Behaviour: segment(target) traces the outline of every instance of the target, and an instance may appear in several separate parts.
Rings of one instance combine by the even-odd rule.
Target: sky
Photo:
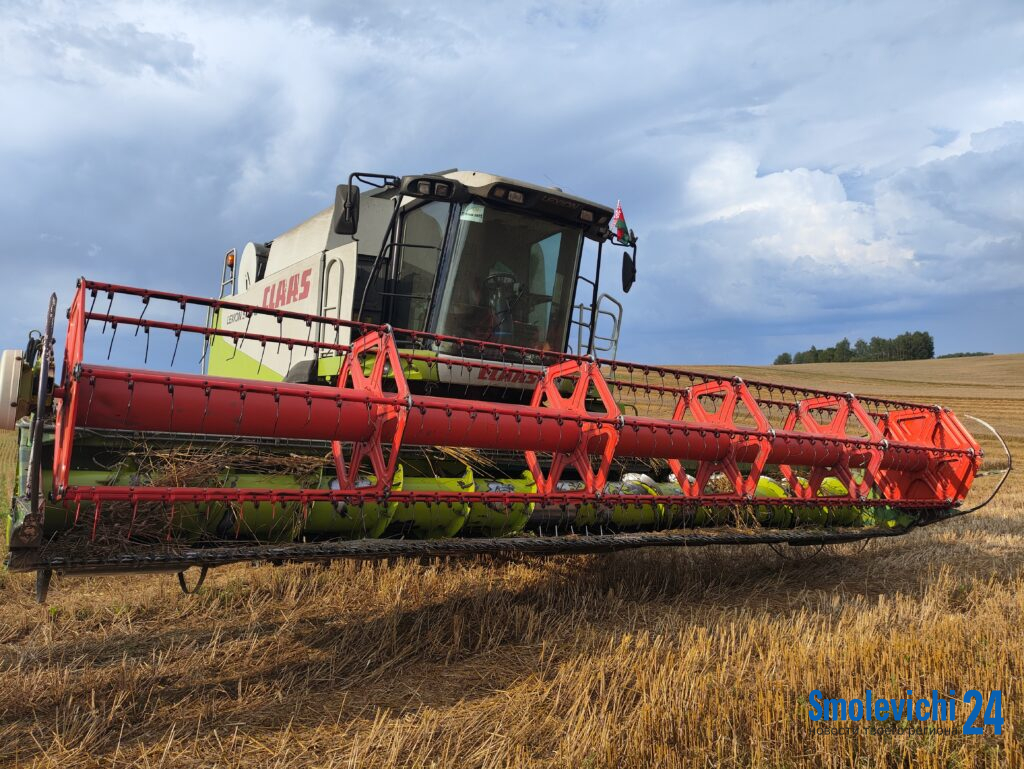
[[[27,330],[41,325],[50,291],[67,307],[76,276],[206,295],[217,293],[226,249],[272,238],[333,202],[333,188],[354,170],[410,174],[454,167],[494,172],[543,184],[622,208],[639,241],[638,282],[626,297],[620,357],[660,364],[768,363],[780,352],[914,330],[932,331],[938,351],[1024,352],[1024,4],[1017,2],[508,2],[217,2],[0,2],[0,264],[7,279],[0,347],[22,347]],[[618,262],[613,259],[601,279],[618,296]]]

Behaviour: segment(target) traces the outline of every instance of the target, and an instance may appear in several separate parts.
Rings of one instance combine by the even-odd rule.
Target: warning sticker
[[[460,215],[460,220],[469,222],[482,223],[484,216],[484,205],[477,203],[471,203],[465,206],[464,206]]]

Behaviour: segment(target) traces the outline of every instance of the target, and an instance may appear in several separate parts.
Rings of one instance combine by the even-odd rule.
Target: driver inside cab
[[[496,221],[485,227],[473,222],[465,233],[466,243],[458,268],[453,289],[451,313],[454,324],[454,334],[493,342],[532,347],[537,345],[540,335],[537,326],[529,322],[529,282],[531,255],[532,248],[517,237],[512,228]]]

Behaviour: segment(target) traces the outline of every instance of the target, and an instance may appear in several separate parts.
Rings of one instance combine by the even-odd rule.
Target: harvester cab
[[[246,244],[237,262],[230,251],[222,275],[222,297],[247,304],[346,321],[395,327],[402,350],[417,350],[420,358],[412,368],[410,382],[413,392],[445,392],[457,385],[465,395],[495,385],[495,370],[445,365],[446,360],[479,357],[519,361],[521,369],[501,383],[510,400],[522,399],[535,384],[537,364],[523,349],[616,357],[623,306],[610,294],[600,292],[600,271],[605,243],[617,241],[609,226],[614,212],[608,207],[549,188],[484,173],[453,170],[435,174],[401,177],[356,172],[337,190],[335,204],[270,242]],[[213,336],[208,358],[208,374],[313,383],[332,383],[336,377],[343,357],[323,349],[319,355],[293,349],[246,352],[230,338]],[[219,327],[293,337],[307,334],[304,321],[226,312],[215,318]],[[324,342],[350,343],[351,327],[320,327],[315,330]],[[629,236],[622,274],[636,276],[636,237]],[[463,340],[487,342],[487,346],[468,349]],[[594,274],[581,275],[585,257]],[[425,332],[430,338],[404,332]],[[628,292],[632,279],[622,285]]]

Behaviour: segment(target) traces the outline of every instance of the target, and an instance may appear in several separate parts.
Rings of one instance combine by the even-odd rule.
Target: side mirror
[[[629,292],[636,279],[636,267],[635,262],[629,252],[623,252],[622,273],[622,288],[625,293]]]
[[[354,235],[357,231],[359,215],[360,195],[359,188],[355,185],[342,184],[337,186],[333,218],[333,231],[339,235]]]

